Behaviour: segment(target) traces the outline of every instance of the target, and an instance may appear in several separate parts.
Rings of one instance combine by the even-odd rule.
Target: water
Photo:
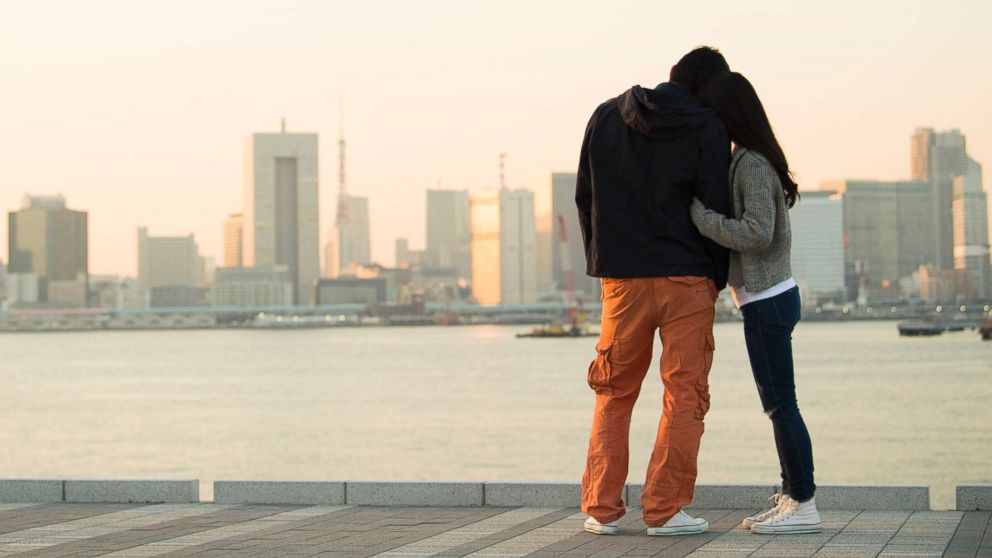
[[[0,336],[0,421],[0,477],[139,477],[221,479],[408,480],[525,480],[579,482],[594,398],[584,379],[596,339],[514,339],[525,327],[477,326],[276,331],[232,330],[8,334]],[[952,508],[955,483],[992,482],[992,343],[982,343],[974,332],[946,334],[935,338],[899,338],[893,322],[873,323],[802,323],[795,335],[799,399],[813,438],[818,483],[932,484],[935,509]],[[717,352],[711,377],[712,407],[708,415],[699,463],[701,483],[775,483],[778,471],[769,422],[762,413],[747,364],[740,323],[716,325]],[[656,368],[650,372],[633,417],[631,481],[642,482],[661,409],[661,387]]]

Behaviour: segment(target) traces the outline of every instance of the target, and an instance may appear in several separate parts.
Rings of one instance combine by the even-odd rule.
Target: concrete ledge
[[[346,505],[407,506],[483,506],[483,483],[443,482],[346,482]]]
[[[581,504],[581,484],[555,483],[485,483],[485,505],[500,507],[519,507],[523,506],[538,507],[576,507]]]
[[[65,480],[65,502],[142,503],[186,503],[199,501],[199,480],[98,480],[89,479],[85,480]]]
[[[907,510],[930,510],[929,487],[923,486],[834,485],[817,485],[816,496],[817,507],[821,509]],[[768,507],[767,498],[779,488],[774,485],[697,485],[691,507],[717,509],[742,508],[759,508]],[[639,506],[644,485],[628,485],[628,506],[632,507]]]
[[[772,485],[696,485],[691,507],[720,509],[743,508],[757,508],[765,505],[768,497],[776,492],[776,487]],[[640,507],[643,490],[643,485],[627,485],[629,501],[627,500],[628,507]]]
[[[56,479],[0,479],[0,503],[40,503],[61,502],[63,498],[63,481]]]
[[[930,510],[930,494],[928,486],[895,485],[828,485],[817,487],[816,494],[817,507],[823,509],[901,510],[925,511]]]
[[[980,510],[985,511],[992,510],[992,484],[978,484],[974,485],[960,485],[956,487],[956,509],[962,511],[971,511]]]
[[[343,505],[345,501],[345,482],[282,481],[214,481],[214,503],[287,504],[332,505]]]

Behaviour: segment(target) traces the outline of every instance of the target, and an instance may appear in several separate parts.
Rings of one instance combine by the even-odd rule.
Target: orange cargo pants
[[[628,438],[632,411],[651,361],[654,332],[659,329],[662,344],[661,375],[664,387],[664,407],[642,494],[643,519],[648,526],[661,526],[692,501],[697,470],[697,457],[704,428],[703,419],[709,407],[708,378],[715,346],[712,332],[717,291],[712,280],[694,276],[602,279],[603,306],[600,338],[596,346],[597,355],[588,368],[588,384],[597,393],[586,467],[582,483],[582,510],[600,522],[611,522],[626,514],[622,494],[628,472]]]

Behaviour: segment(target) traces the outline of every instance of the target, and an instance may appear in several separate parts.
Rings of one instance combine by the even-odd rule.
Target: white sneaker
[[[820,532],[822,527],[820,517],[815,504],[815,498],[801,503],[789,498],[773,516],[761,522],[754,523],[750,528],[752,532],[763,534],[792,534],[815,533]]]
[[[584,521],[584,531],[600,535],[616,535],[619,528],[619,522],[615,521],[608,523],[601,523],[591,516]]]
[[[698,534],[706,532],[709,526],[705,519],[695,518],[689,515],[683,510],[678,510],[680,511],[661,527],[651,527],[647,529],[647,535],[652,536],[664,536],[694,534]]]
[[[743,519],[742,524],[745,529],[749,529],[752,525],[766,520],[774,516],[785,503],[789,499],[789,495],[779,494],[774,494],[767,499],[774,502],[774,506],[767,510]]]

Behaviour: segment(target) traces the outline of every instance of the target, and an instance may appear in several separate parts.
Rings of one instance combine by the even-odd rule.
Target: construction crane
[[[564,216],[557,213],[559,257],[562,281],[563,299],[567,306],[568,320],[568,326],[558,322],[552,324],[541,326],[528,333],[518,333],[517,338],[523,338],[583,337],[599,335],[586,330],[586,317],[582,309],[582,301],[576,290],[573,269],[571,264],[570,249]]]
[[[579,310],[581,307],[581,300],[576,294],[574,274],[571,263],[570,248],[565,220],[563,215],[558,214],[557,217],[559,232],[558,244],[559,250],[559,257],[564,291],[563,295],[568,308],[569,321],[572,328],[579,328]]]

